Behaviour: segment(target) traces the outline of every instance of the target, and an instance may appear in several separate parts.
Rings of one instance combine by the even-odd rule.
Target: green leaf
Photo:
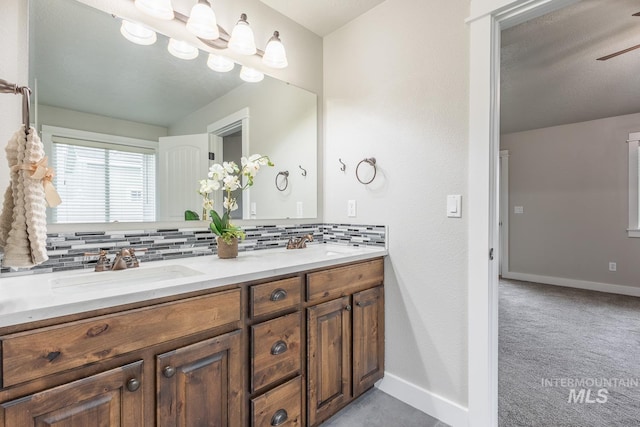
[[[211,224],[210,225],[211,231],[220,236],[222,236],[224,227],[223,222],[216,211],[212,210],[211,209],[210,213],[212,220]]]
[[[198,220],[200,219],[199,216],[196,212],[189,210],[185,210],[184,215],[184,219],[187,221]]]

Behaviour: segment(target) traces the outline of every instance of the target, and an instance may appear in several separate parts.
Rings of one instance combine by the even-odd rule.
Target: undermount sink
[[[156,282],[199,275],[204,273],[181,265],[167,265],[167,266],[144,268],[135,268],[124,270],[100,272],[94,272],[77,275],[73,275],[50,280],[51,287],[54,293],[66,293],[89,292],[100,290],[114,289],[128,286],[149,284]]]

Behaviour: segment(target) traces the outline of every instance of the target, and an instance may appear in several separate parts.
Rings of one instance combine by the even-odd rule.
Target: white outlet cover
[[[347,215],[349,217],[356,217],[356,201],[354,200],[348,200]]]
[[[522,206],[514,206],[514,214],[523,214],[524,212],[524,207]]]

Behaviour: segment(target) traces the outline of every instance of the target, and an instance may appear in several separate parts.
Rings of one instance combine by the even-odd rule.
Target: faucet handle
[[[97,272],[105,271],[111,269],[111,263],[107,256],[108,254],[106,250],[100,250],[100,253],[92,253],[90,252],[84,253],[84,256],[97,256],[99,257],[95,266],[94,270]]]

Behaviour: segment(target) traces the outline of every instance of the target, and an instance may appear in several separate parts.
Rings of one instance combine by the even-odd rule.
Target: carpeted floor
[[[499,427],[629,427],[640,426],[640,323],[640,298],[595,292],[524,282],[501,280],[499,298]]]

